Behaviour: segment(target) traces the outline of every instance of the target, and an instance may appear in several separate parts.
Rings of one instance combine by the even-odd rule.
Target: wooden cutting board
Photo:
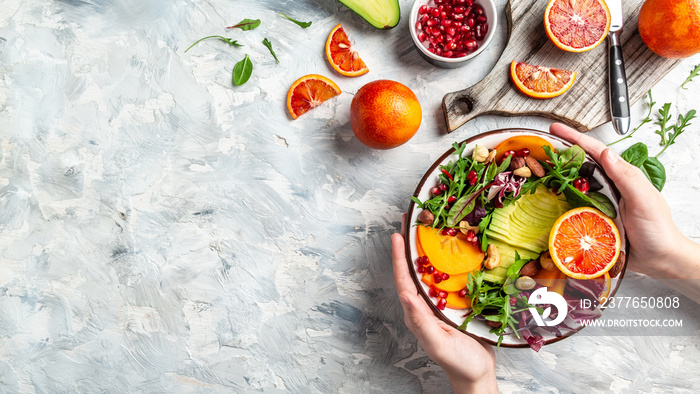
[[[479,83],[463,90],[446,94],[443,99],[443,108],[448,132],[452,132],[473,118],[483,115],[492,114],[506,116],[530,115],[548,117],[568,124],[584,132],[610,121],[607,68],[607,41],[585,53],[570,53],[557,48],[549,40],[544,29],[543,16],[549,0],[510,0],[506,8],[509,35],[506,48],[492,71]],[[644,0],[623,0],[624,27],[622,35],[622,44],[628,82],[630,105],[638,100],[681,61],[677,59],[665,59],[651,52],[643,43],[637,29],[638,13]],[[517,91],[510,80],[510,63],[514,60],[537,65],[577,71],[577,79],[571,89],[561,96],[546,100],[531,99]],[[636,121],[632,119],[633,128]]]

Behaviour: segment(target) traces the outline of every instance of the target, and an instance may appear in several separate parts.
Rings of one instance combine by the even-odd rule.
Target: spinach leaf
[[[241,85],[248,81],[252,73],[253,65],[247,53],[244,59],[240,61],[235,65],[233,69],[232,78],[233,84],[237,85]]]
[[[450,227],[454,227],[466,216],[473,210],[476,204],[476,193],[472,193],[464,196],[454,203],[452,207],[448,212],[446,224]]]
[[[559,160],[561,164],[559,168],[561,171],[569,169],[576,169],[576,172],[581,167],[584,161],[585,157],[585,151],[581,147],[577,145],[573,145],[559,155]]]
[[[581,192],[571,185],[567,185],[563,192],[567,200],[574,208],[586,206],[596,208],[612,219],[616,218],[617,213],[612,203],[607,196],[597,192],[592,192],[587,195]]]
[[[626,161],[631,164],[637,167],[641,167],[648,158],[648,149],[645,143],[639,142],[630,147],[622,153],[621,157]]]
[[[657,158],[653,157],[648,157],[640,168],[657,190],[661,191],[665,185],[666,179],[666,173],[665,168],[661,162]]]

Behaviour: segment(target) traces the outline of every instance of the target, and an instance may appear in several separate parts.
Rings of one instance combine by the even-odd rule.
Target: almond
[[[545,174],[544,168],[542,166],[536,159],[530,156],[526,156],[524,160],[526,164],[530,169],[533,174],[538,177],[543,177]]]
[[[536,260],[534,260],[529,262],[522,267],[520,271],[520,275],[522,276],[526,276],[531,277],[537,275],[541,269],[540,263]]]
[[[516,156],[517,157],[513,157],[510,163],[510,169],[512,170],[516,170],[518,169],[526,166],[526,162],[525,158]]]
[[[427,225],[431,225],[433,223],[434,219],[434,214],[430,211],[426,209],[425,209],[418,215],[417,220],[422,223]]]

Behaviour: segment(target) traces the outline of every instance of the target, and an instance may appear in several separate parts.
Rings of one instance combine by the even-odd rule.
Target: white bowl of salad
[[[406,253],[413,278],[423,297],[439,318],[468,334],[497,346],[539,349],[544,345],[569,337],[600,317],[607,301],[613,297],[623,278],[628,245],[622,223],[617,213],[619,194],[600,167],[579,147],[542,131],[521,129],[501,129],[480,134],[455,144],[432,165],[420,181],[408,209]]]

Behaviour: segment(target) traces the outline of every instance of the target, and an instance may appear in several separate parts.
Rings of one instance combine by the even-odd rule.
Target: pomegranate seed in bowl
[[[427,48],[430,53],[447,58],[457,58],[466,56],[477,51],[483,44],[489,29],[489,20],[482,5],[472,0],[433,0],[419,7],[415,27],[418,40]]]

